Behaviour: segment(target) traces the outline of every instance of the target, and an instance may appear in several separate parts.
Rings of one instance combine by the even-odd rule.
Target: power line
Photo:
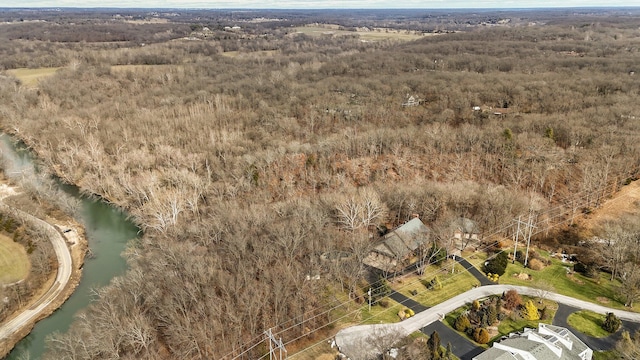
[[[548,230],[575,218],[575,208],[567,210],[565,203],[568,199],[573,203],[588,198],[596,193],[606,191],[610,186],[613,190],[617,184],[606,185],[590,191],[586,189],[570,196],[565,197],[561,199],[555,199],[558,205],[552,208],[545,210],[541,215],[551,216],[546,219],[547,224],[559,217],[567,216],[570,211],[574,212],[570,219],[562,220],[555,224],[546,226],[544,230]],[[315,315],[308,319],[296,323],[275,333],[281,334],[297,326],[299,326],[320,316],[327,315],[332,311],[352,303],[354,300],[348,300],[330,308],[327,310]],[[309,333],[314,333],[325,327],[338,321],[361,310],[357,309],[324,324],[307,333],[285,343],[287,345],[309,335]],[[528,237],[528,244],[530,241],[530,237],[541,233],[543,229],[533,233],[531,226],[534,228],[532,215],[530,215]],[[261,343],[261,340],[232,358],[238,359]],[[512,227],[512,223],[486,236],[489,238],[499,234]],[[403,285],[400,289],[405,288],[418,282],[420,280],[415,280]],[[293,321],[293,319],[283,322],[275,327],[282,327],[286,324]],[[479,249],[485,250],[491,247],[491,244]],[[232,352],[222,357],[224,358],[231,356]],[[305,314],[318,310],[315,309],[305,312]],[[384,285],[382,284],[372,289],[378,289]],[[556,210],[558,214],[553,214]],[[367,320],[366,319],[360,322],[362,323]],[[257,336],[254,341],[258,340]],[[506,251],[502,249],[500,252]]]

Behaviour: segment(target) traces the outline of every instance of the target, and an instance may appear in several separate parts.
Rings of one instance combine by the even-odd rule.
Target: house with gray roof
[[[367,265],[386,271],[393,271],[408,260],[414,255],[415,251],[428,242],[430,229],[422,223],[420,219],[416,217],[383,236],[381,240],[374,245],[373,249],[363,261]]]
[[[522,332],[510,334],[508,338],[494,343],[492,348],[472,358],[472,360],[591,360],[593,355],[593,351],[570,331],[566,328],[540,323],[538,329],[525,328]]]

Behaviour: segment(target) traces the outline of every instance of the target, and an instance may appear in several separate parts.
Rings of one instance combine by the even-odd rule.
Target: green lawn
[[[30,266],[30,262],[25,249],[23,246],[15,242],[10,238],[4,235],[0,235],[0,284],[9,284],[26,278],[29,272]]]
[[[467,271],[463,269],[463,267],[456,263],[454,272],[452,275],[450,268],[446,266],[453,260],[448,260],[448,264],[441,267],[432,265],[426,268],[424,275],[420,277],[416,275],[403,278],[402,282],[393,282],[392,288],[402,294],[417,301],[422,304],[429,307],[434,306],[469,290],[475,285],[479,285],[479,282]],[[422,279],[429,281],[435,277],[437,275],[442,285],[441,290],[429,290],[419,281]],[[417,295],[412,295],[410,291],[418,291]]]
[[[500,284],[509,284],[533,287],[546,286],[551,291],[583,300],[614,308],[628,310],[621,301],[618,300],[615,290],[619,283],[608,279],[608,274],[601,273],[599,277],[592,279],[576,273],[569,275],[567,269],[572,270],[572,265],[568,263],[562,263],[559,259],[552,258],[550,265],[539,271],[536,271],[523,267],[521,263],[509,264],[505,273],[500,279]],[[531,275],[531,280],[523,280],[513,276],[522,272]],[[640,311],[640,305],[636,305],[632,310],[636,311]],[[538,253],[545,255],[544,251]]]
[[[607,351],[594,351],[592,360],[617,360],[622,358],[618,352],[614,350],[611,350]]]
[[[576,330],[581,332],[589,336],[598,338],[610,336],[611,334],[602,328],[605,320],[605,315],[599,314],[591,311],[583,310],[574,313],[569,316],[567,320],[568,324]]]
[[[386,308],[378,304],[372,306],[370,312],[368,309],[368,304],[363,305],[360,311],[361,317],[363,324],[395,323],[400,321],[398,314],[401,310],[406,309],[406,307],[390,299],[386,298],[385,301],[387,301],[388,305]]]

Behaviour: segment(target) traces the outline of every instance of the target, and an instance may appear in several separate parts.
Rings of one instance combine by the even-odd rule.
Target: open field
[[[0,235],[0,284],[9,284],[24,279],[28,274],[30,267],[30,263],[25,248],[21,245],[15,242],[10,238],[4,235]]]
[[[356,31],[341,30],[338,26],[326,25],[328,26],[304,26],[293,28],[294,32],[300,33],[312,36],[351,36],[358,35],[362,40],[371,41],[393,40],[410,41],[419,39],[427,35],[409,31],[376,28],[369,31],[364,31],[360,29]]]
[[[19,69],[7,70],[7,73],[14,76],[20,80],[25,86],[31,87],[35,87],[40,79],[45,78],[54,74],[60,67],[50,67],[48,68],[37,68],[33,69],[23,68]]]
[[[279,50],[260,50],[262,51],[245,52],[235,51],[231,51],[223,52],[222,55],[226,57],[233,58],[244,58],[267,57],[271,57],[278,54]]]

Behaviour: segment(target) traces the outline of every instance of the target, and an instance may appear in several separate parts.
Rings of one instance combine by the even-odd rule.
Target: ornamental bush
[[[525,304],[522,310],[522,317],[527,320],[539,320],[540,318],[539,310],[538,309],[535,305],[532,300],[528,300]]]
[[[460,317],[459,315],[454,324],[454,328],[458,331],[462,332],[466,332],[466,331],[471,325],[469,318],[464,314],[460,315]]]
[[[484,344],[488,343],[490,339],[489,332],[484,328],[475,328],[473,334],[474,341],[475,341],[480,344]]]

